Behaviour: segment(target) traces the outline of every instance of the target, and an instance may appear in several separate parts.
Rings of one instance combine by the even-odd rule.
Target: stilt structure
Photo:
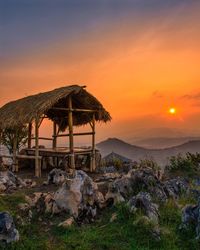
[[[62,157],[69,156],[69,167],[75,171],[76,165],[76,156],[79,155],[86,154],[90,156],[90,164],[89,168],[90,172],[95,171],[96,165],[95,154],[96,156],[95,141],[95,127],[96,121],[106,122],[111,120],[109,113],[104,108],[100,102],[93,96],[85,90],[85,86],[72,85],[51,91],[27,97],[7,104],[0,109],[0,131],[7,128],[28,126],[28,141],[26,150],[26,154],[22,155],[17,154],[17,150],[16,145],[12,156],[16,172],[18,168],[16,164],[18,159],[35,159],[35,175],[40,178],[41,174],[41,162],[43,157],[54,157],[54,164],[58,159],[58,157]],[[48,119],[52,121],[53,125],[53,132],[51,138],[45,137],[40,137],[39,129],[44,119]],[[84,136],[87,135],[92,135],[92,143],[91,147],[85,148],[80,148],[74,147],[74,136]],[[90,124],[92,131],[78,133],[74,133],[73,127],[78,126],[85,125]],[[62,148],[58,147],[58,143],[57,139],[61,137],[69,137],[68,143],[68,147]],[[51,141],[51,148],[40,148],[40,140],[44,140]],[[32,147],[32,140],[35,140],[35,148]],[[34,124],[34,136],[32,136],[33,122]],[[68,129],[68,133],[62,133]]]

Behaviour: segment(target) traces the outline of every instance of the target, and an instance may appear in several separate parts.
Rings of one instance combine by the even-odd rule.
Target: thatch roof
[[[104,108],[100,102],[92,95],[86,91],[83,87],[76,85],[72,85],[53,90],[48,92],[41,93],[23,98],[15,101],[10,102],[3,106],[0,110],[0,129],[20,127],[34,121],[35,117],[40,117],[44,114],[51,120],[56,122],[62,131],[66,129],[68,125],[68,121],[67,117],[68,113],[67,111],[56,110],[51,108],[67,108],[67,98],[70,94],[72,97],[72,102],[73,108],[82,109],[89,109],[96,110],[95,115],[96,121],[101,121],[106,122],[111,120],[111,116]],[[73,123],[75,126],[84,125],[88,123],[92,120],[92,113],[86,112],[73,112]]]

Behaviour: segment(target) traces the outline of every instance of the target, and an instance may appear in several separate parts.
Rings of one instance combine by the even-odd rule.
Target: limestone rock
[[[177,178],[171,179],[164,182],[164,188],[166,192],[169,197],[178,198],[181,194],[186,193],[189,191],[189,185],[187,181],[184,179],[179,177]]]
[[[129,200],[128,205],[129,206],[131,211],[134,212],[138,210],[139,209],[141,209],[150,220],[156,224],[158,224],[159,218],[159,216],[158,205],[152,202],[150,194],[145,192],[141,192],[134,196]]]
[[[64,182],[62,186],[55,194],[54,199],[57,206],[62,210],[70,212],[70,214],[75,215],[73,216],[78,217],[79,212],[85,204],[93,205],[95,200],[95,188],[92,179],[84,172],[80,170],[79,170],[75,172],[75,176],[71,178],[66,179],[65,184]]]
[[[36,184],[36,182],[35,182],[30,179],[25,179],[23,180],[15,175],[13,172],[9,171],[1,171],[0,174],[0,192],[8,190],[12,190],[17,188],[30,187],[28,188],[35,186]]]
[[[62,184],[64,182],[67,176],[67,175],[66,171],[64,171],[60,169],[55,168],[48,174],[48,178],[47,183],[49,184],[53,183],[51,184],[57,184],[55,185]]]
[[[180,229],[188,229],[190,224],[194,224],[196,228],[196,239],[199,239],[200,237],[200,197],[199,197],[197,205],[187,205],[183,208],[182,213],[182,224],[180,225]]]
[[[67,228],[71,226],[72,226],[73,222],[74,224],[74,219],[75,218],[71,217],[66,220],[62,222],[57,226]]]
[[[0,242],[10,243],[19,240],[19,233],[15,226],[12,216],[7,212],[0,212]]]

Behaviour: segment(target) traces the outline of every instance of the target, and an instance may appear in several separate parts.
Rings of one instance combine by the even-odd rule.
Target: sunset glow
[[[200,1],[164,1],[154,0],[149,2],[145,0],[137,1],[102,0],[92,1],[86,0],[82,3],[78,0],[76,5],[69,1],[47,1],[25,1],[19,0],[17,4],[11,4],[12,0],[0,6],[4,9],[4,15],[0,17],[2,22],[1,28],[4,35],[1,39],[0,82],[0,106],[11,100],[60,87],[64,85],[73,84],[87,85],[87,90],[96,96],[110,112],[113,118],[112,123],[106,126],[99,126],[99,140],[108,136],[131,137],[136,130],[165,126],[198,133],[200,126],[200,89],[199,85],[200,79],[199,67],[200,55],[200,31],[199,27],[200,19]],[[177,107],[181,108],[181,119],[171,119],[170,115],[180,114],[180,108],[177,114],[175,106],[170,108],[171,102],[176,103]]]

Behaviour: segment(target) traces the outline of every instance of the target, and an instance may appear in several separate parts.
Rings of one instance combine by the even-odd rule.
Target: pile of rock
[[[32,179],[25,179],[23,180],[15,175],[13,172],[9,171],[1,171],[0,174],[0,193],[6,191],[12,190],[17,188],[28,187],[32,187],[36,186],[36,182],[31,180]]]
[[[77,170],[72,178],[66,177],[61,187],[54,193],[34,193],[34,198],[26,197],[26,204],[21,205],[21,209],[25,209],[24,210],[33,208],[37,210],[37,212],[46,212],[54,214],[62,213],[63,212],[67,212],[75,218],[77,222],[91,221],[95,218],[98,209],[102,208],[105,204],[104,196],[98,190],[97,186],[87,174],[81,170]]]
[[[107,194],[106,195],[106,199],[113,199],[114,203],[125,200],[132,195],[137,195],[141,190],[145,191],[149,193],[160,202],[166,202],[168,198],[172,197],[172,198],[176,199],[183,193],[189,191],[189,184],[185,180],[178,178],[167,181],[161,182],[155,174],[153,170],[147,169],[140,170],[131,170],[128,174],[121,177],[110,183]]]

